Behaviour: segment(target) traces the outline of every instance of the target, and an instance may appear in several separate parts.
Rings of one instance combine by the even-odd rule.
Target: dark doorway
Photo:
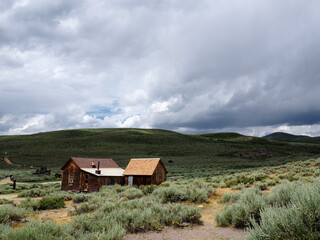
[[[110,185],[115,185],[115,180],[112,176]]]

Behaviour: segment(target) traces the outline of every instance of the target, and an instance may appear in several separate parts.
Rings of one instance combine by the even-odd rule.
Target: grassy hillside
[[[0,168],[13,168],[2,160],[6,157],[14,164],[21,165],[21,167],[40,166],[54,167],[59,168],[67,161],[70,156],[112,158],[122,167],[126,166],[130,158],[147,157],[161,157],[171,176],[185,175],[189,173],[190,177],[198,175],[204,176],[223,171],[232,171],[243,168],[277,165],[291,161],[308,159],[312,157],[320,156],[320,145],[310,144],[276,142],[261,138],[249,137],[234,133],[204,134],[191,135],[165,130],[151,129],[82,129],[78,130],[69,130],[41,133],[30,135],[6,136],[0,136]]]
[[[304,135],[295,135],[282,132],[277,132],[273,133],[262,138],[264,138],[270,140],[288,142],[296,142],[307,143],[320,144],[320,137],[312,137]]]

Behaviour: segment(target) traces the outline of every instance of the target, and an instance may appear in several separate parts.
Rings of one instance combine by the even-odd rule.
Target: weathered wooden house
[[[124,169],[120,168],[112,159],[83,158],[82,158],[70,157],[70,159],[66,162],[62,168],[62,183],[61,190],[68,190],[80,192],[90,192],[99,191],[100,187],[104,185],[124,184],[124,177],[123,175]]]
[[[160,158],[147,158],[145,159],[131,159],[123,174],[125,177],[125,184],[130,185],[147,185],[154,184],[158,185],[165,181],[166,181],[166,177],[167,171],[165,167]]]

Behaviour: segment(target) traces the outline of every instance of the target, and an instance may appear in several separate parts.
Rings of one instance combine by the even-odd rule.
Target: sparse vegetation
[[[39,229],[40,236],[50,239],[95,239],[98,237],[103,237],[103,239],[120,239],[128,232],[132,233],[153,230],[160,230],[165,226],[174,226],[179,227],[182,223],[197,224],[201,223],[200,219],[201,214],[198,208],[177,203],[162,204],[159,198],[149,191],[144,192],[136,187],[122,186],[114,185],[116,186],[105,186],[98,192],[87,195],[81,194],[74,194],[72,198],[74,203],[75,210],[68,213],[75,216],[73,222],[67,225],[59,226],[52,222],[41,223],[36,221],[28,224],[21,229],[14,230],[6,226],[1,226],[0,239],[21,239],[21,237],[29,237]],[[11,206],[10,210],[14,209],[18,212],[27,213],[34,211],[46,209],[52,209],[64,207],[64,202],[61,197],[54,197],[46,196],[39,200],[25,199],[18,207]],[[17,216],[10,214],[11,218],[8,217],[4,223],[10,223],[10,221],[18,221],[27,215],[23,214]],[[172,188],[165,186],[157,186],[157,190]],[[185,187],[181,193],[187,194],[189,190]],[[192,186],[198,186],[202,183],[194,182]],[[57,236],[57,231],[61,231],[61,235]],[[202,190],[207,189],[205,183]],[[5,207],[4,211],[11,213]],[[210,190],[205,193],[210,195]],[[30,239],[38,239],[38,236]],[[192,201],[191,197],[188,201]]]
[[[224,212],[216,214],[216,220],[220,226],[227,226],[231,225],[237,228],[248,228],[248,234],[247,239],[318,239],[320,235],[320,229],[319,225],[320,213],[319,205],[320,197],[320,179],[316,179],[307,185],[300,182],[291,183],[286,182],[276,186],[270,194],[264,195],[259,189],[247,189],[237,193],[227,194],[219,201],[227,204]]]
[[[0,199],[0,239],[120,239],[127,233],[145,232],[151,230],[161,230],[165,226],[180,226],[185,223],[192,224],[200,224],[201,212],[197,205],[210,202],[210,196],[215,194],[215,188],[230,188],[234,192],[225,194],[218,202],[225,205],[224,210],[216,215],[216,220],[220,226],[230,226],[248,230],[247,239],[319,239],[319,204],[320,174],[320,159],[303,160],[320,155],[320,144],[278,142],[232,133],[186,135],[163,130],[121,129],[85,129],[81,130],[62,131],[24,136],[0,136],[0,151],[5,149],[14,164],[23,165],[27,160],[30,165],[39,166],[42,159],[46,158],[47,166],[53,169],[51,176],[43,175],[33,175],[34,169],[25,169],[3,165],[5,161],[0,161],[0,165],[7,168],[0,170],[0,179],[7,173],[13,174],[18,181],[38,182],[54,180],[54,172],[59,173],[62,165],[70,155],[97,157],[116,156],[115,160],[120,166],[125,167],[129,159],[134,156],[161,157],[169,172],[168,181],[158,186],[154,185],[135,187],[114,185],[104,187],[97,193],[83,194],[61,191],[59,183],[46,184],[36,183],[17,184],[15,191],[10,184],[0,185],[0,194],[16,194],[27,199],[18,204],[10,200]],[[18,230],[11,227],[15,223],[47,209],[64,208],[65,202],[72,200],[73,209],[63,210],[73,217],[72,223],[61,225],[49,221],[24,223]],[[13,152],[17,145],[21,151]],[[265,194],[266,189],[272,193]],[[37,160],[31,156],[39,156]]]
[[[8,204],[0,206],[0,224],[9,223],[15,221],[19,221],[27,216],[30,212],[30,211],[24,208],[12,206],[11,204]]]
[[[167,168],[169,173],[168,177],[174,179],[183,179],[212,177],[216,175],[229,174],[233,172],[242,172],[246,169],[267,166],[274,166],[294,161],[306,160],[312,157],[320,156],[320,144],[290,143],[270,141],[266,139],[246,136],[234,133],[205,134],[191,135],[156,129],[78,129],[19,136],[0,136],[0,152],[6,152],[9,159],[15,164],[19,164],[21,167],[7,165],[0,157],[0,167],[5,169],[0,171],[0,175],[4,177],[6,173],[14,175],[17,181],[43,181],[54,180],[54,174],[60,172],[60,168],[70,156],[103,157],[111,156],[121,167],[125,167],[131,157],[161,157]],[[50,176],[44,175],[32,175],[33,169],[27,169],[23,167],[38,166],[48,166],[52,171]]]

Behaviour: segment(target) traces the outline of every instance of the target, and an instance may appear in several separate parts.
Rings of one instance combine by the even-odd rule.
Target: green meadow
[[[0,168],[5,169],[14,169],[46,166],[58,171],[70,156],[85,157],[112,158],[124,169],[131,158],[148,157],[160,157],[169,171],[169,177],[179,176],[188,177],[203,177],[250,168],[254,168],[266,166],[273,166],[294,161],[298,161],[320,156],[320,144],[297,142],[281,142],[262,138],[245,136],[235,133],[218,133],[189,135],[166,130],[154,129],[80,129],[76,130],[67,130],[41,133],[29,135],[5,136],[0,136]],[[1,161],[6,157],[16,166],[8,165],[5,161]]]

